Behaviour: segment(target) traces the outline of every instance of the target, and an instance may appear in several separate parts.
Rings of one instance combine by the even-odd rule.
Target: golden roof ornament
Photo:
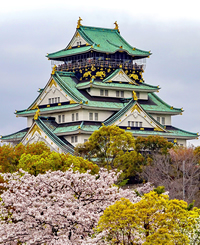
[[[114,24],[115,24],[115,28],[113,29],[115,29],[119,32],[120,32],[119,29],[119,24],[118,26],[117,21],[115,21]]]
[[[77,23],[77,29],[81,28],[79,27],[83,25],[81,23],[82,19],[80,16]]]
[[[40,117],[39,111],[40,113],[39,107],[34,116],[34,120],[38,120],[39,115]]]
[[[133,98],[134,100],[138,100],[137,96],[135,91],[131,92],[133,93]]]
[[[52,73],[50,74],[54,75],[57,67],[56,66],[55,64],[52,70]]]

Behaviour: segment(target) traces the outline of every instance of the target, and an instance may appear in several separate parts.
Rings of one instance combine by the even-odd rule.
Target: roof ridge
[[[42,130],[46,132],[44,133],[48,133],[47,134],[54,142],[54,144],[55,142],[57,146],[58,144],[60,148],[66,152],[66,148],[67,149],[69,153],[73,154],[74,151],[73,148],[68,145],[67,145],[56,135],[47,127],[40,117],[39,116],[38,120],[35,121],[38,126],[42,127]]]

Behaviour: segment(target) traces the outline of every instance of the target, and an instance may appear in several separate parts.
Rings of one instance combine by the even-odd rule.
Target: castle
[[[43,141],[54,151],[73,154],[74,148],[77,144],[86,142],[92,133],[103,125],[116,125],[132,133],[134,137],[141,136],[157,135],[165,137],[170,141],[176,144],[186,146],[186,141],[199,137],[196,133],[188,132],[179,128],[172,126],[171,121],[172,116],[182,114],[183,110],[180,108],[175,108],[169,105],[159,98],[157,94],[160,88],[146,83],[143,78],[146,59],[150,57],[151,52],[141,50],[132,46],[120,35],[119,27],[116,21],[113,29],[86,26],[81,25],[82,19],[79,18],[76,30],[74,35],[66,48],[54,53],[48,54],[47,58],[51,60],[53,69],[49,80],[44,88],[39,90],[39,95],[35,100],[27,109],[16,111],[17,117],[27,117],[27,128],[15,133],[1,137],[2,142],[9,142],[15,145],[21,142],[25,144],[37,141]]]

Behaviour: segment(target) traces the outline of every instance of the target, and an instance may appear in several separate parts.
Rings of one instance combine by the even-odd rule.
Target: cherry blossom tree
[[[66,244],[70,245],[83,244],[87,237],[92,234],[94,228],[97,224],[99,219],[106,207],[113,204],[122,197],[127,198],[134,203],[138,202],[142,198],[134,191],[121,189],[114,185],[118,176],[113,172],[108,172],[100,168],[100,174],[92,175],[88,172],[84,173],[74,172],[72,169],[65,172],[60,171],[48,172],[34,176],[22,170],[12,174],[8,173],[3,175],[5,182],[3,185],[7,188],[1,196],[0,207],[0,244]],[[140,193],[149,192],[152,188],[149,184],[137,190]]]

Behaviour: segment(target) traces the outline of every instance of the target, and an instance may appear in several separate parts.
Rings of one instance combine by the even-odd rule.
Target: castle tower
[[[16,144],[20,142],[24,144],[31,143],[37,141],[43,141],[53,150],[59,152],[68,152],[73,154],[73,149],[76,144],[85,142],[95,130],[97,130],[103,125],[116,125],[132,133],[134,137],[140,136],[157,135],[163,136],[170,141],[180,145],[186,145],[187,140],[195,139],[198,135],[172,126],[171,121],[172,116],[182,114],[183,110],[169,105],[159,98],[156,93],[161,89],[157,86],[148,84],[143,80],[143,74],[145,67],[145,60],[152,54],[148,51],[144,51],[130,45],[125,40],[120,34],[119,28],[116,21],[113,29],[86,26],[81,25],[81,18],[79,18],[75,33],[68,45],[63,49],[57,52],[46,55],[50,61],[53,69],[49,80],[44,88],[40,89],[38,97],[35,100],[27,109],[15,112],[18,117],[27,117],[27,128],[13,134],[2,137],[2,141]]]

